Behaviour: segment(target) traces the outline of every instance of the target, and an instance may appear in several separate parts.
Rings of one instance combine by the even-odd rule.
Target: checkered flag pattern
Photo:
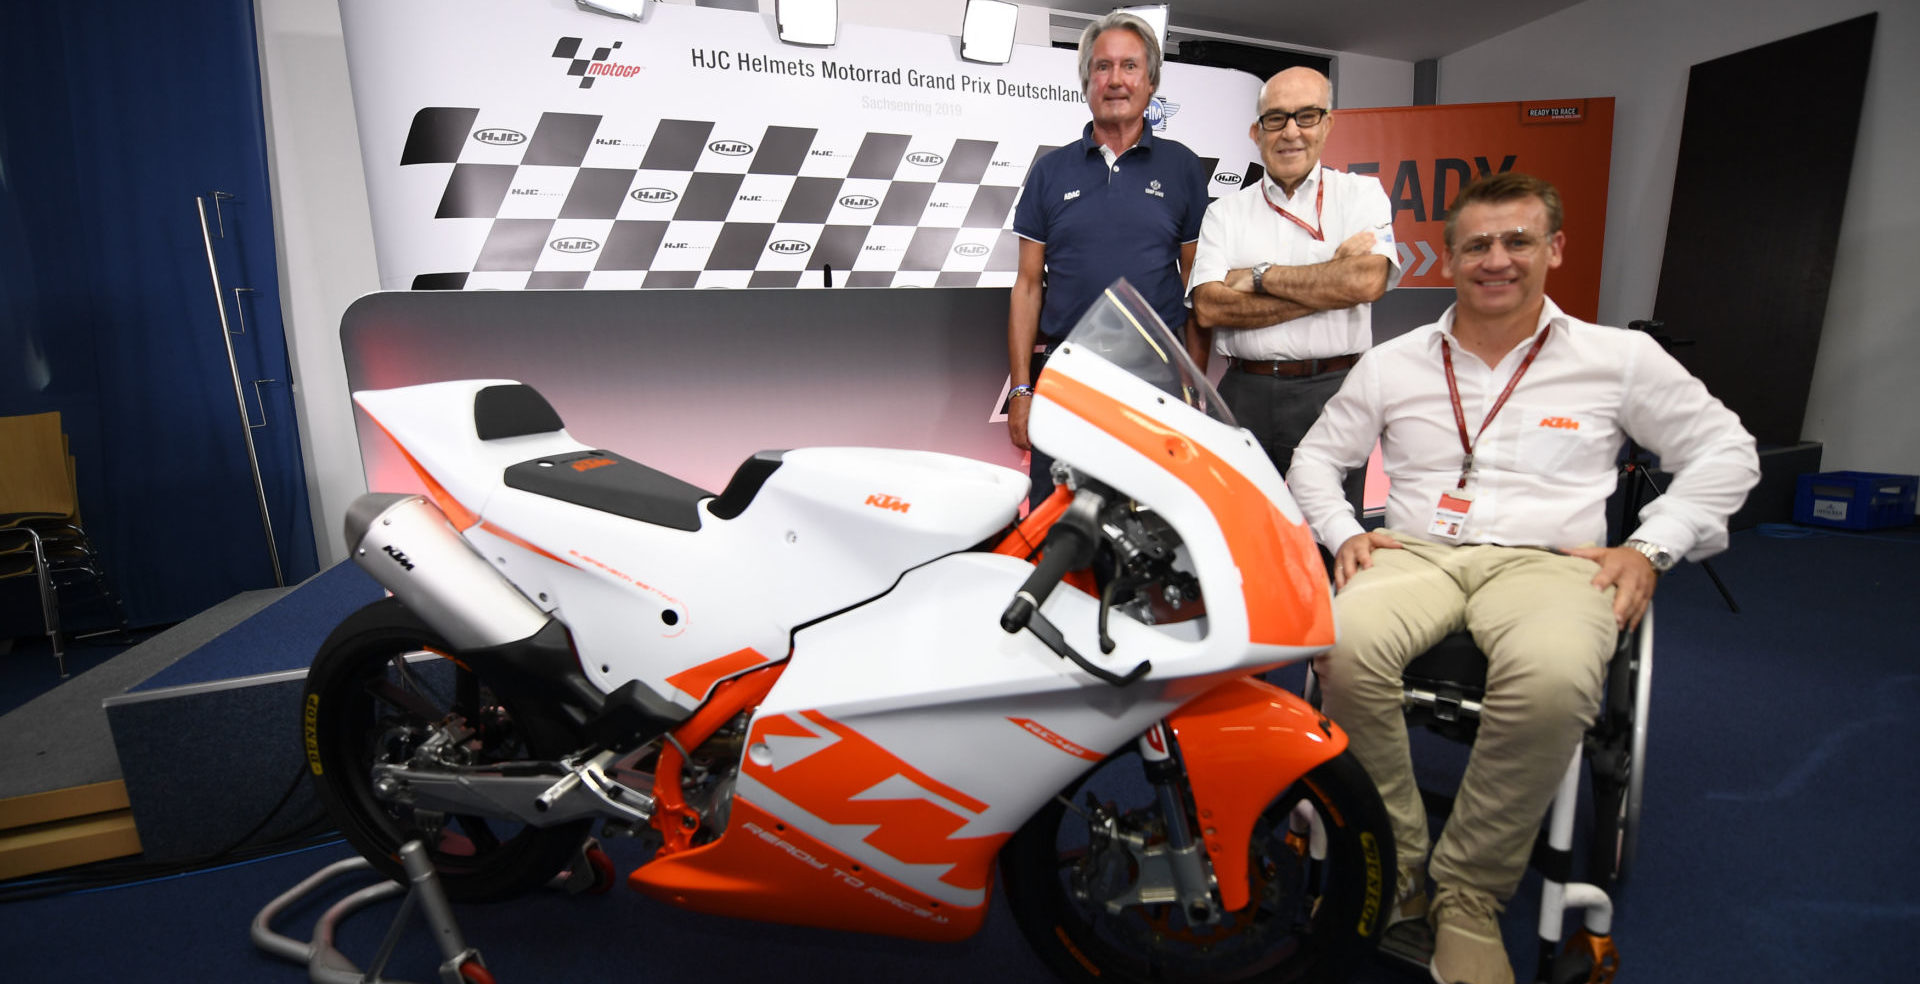
[[[834,286],[1011,286],[1017,266],[1017,239],[1009,228],[1027,166],[1053,147],[1007,148],[993,141],[957,139],[938,150],[910,150],[914,136],[900,133],[830,134],[810,127],[765,126],[748,142],[708,121],[661,119],[640,139],[602,132],[603,116],[544,112],[532,134],[476,127],[479,109],[434,106],[416,113],[400,164],[446,170],[447,178],[434,218],[452,253],[474,257],[468,269],[416,275],[413,289],[531,289],[825,286],[829,267]]]

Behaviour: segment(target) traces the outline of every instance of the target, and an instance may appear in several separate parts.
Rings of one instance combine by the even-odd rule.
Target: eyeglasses
[[[1314,128],[1324,119],[1329,111],[1323,107],[1308,107],[1292,112],[1274,110],[1261,114],[1258,118],[1258,125],[1262,130],[1272,132],[1284,130],[1289,120],[1294,121],[1302,130]]]
[[[1453,252],[1467,262],[1478,262],[1487,259],[1494,243],[1498,242],[1509,256],[1521,258],[1529,257],[1539,249],[1547,239],[1522,228],[1504,232],[1483,234],[1467,238],[1454,248]]]

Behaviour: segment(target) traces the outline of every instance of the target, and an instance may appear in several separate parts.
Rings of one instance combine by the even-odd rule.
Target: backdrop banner
[[[825,286],[829,266],[836,286],[1012,286],[1018,250],[1009,226],[1020,185],[1036,157],[1078,137],[1089,118],[1074,51],[1019,45],[1006,66],[963,62],[956,37],[843,24],[832,48],[780,43],[771,15],[654,3],[641,22],[584,11],[565,0],[342,0],[342,16],[383,289],[464,289]],[[1238,188],[1258,158],[1246,134],[1261,82],[1245,72],[1167,63],[1149,115],[1155,134],[1184,142],[1206,163],[1215,197]]]
[[[1568,243],[1562,266],[1550,274],[1549,293],[1568,314],[1587,320],[1596,319],[1604,238],[1614,104],[1611,98],[1347,110],[1338,111],[1322,162],[1347,171],[1377,175],[1394,206],[1394,229],[1404,273],[1399,289],[1448,288],[1437,309],[1443,309],[1453,296],[1441,260],[1447,203],[1466,183],[1486,173],[1518,171],[1551,181],[1562,194]],[[1431,320],[1423,309],[1415,323],[1383,323],[1376,308],[1375,343]]]

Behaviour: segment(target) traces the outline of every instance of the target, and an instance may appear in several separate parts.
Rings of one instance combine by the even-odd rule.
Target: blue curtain
[[[274,579],[194,202],[219,190],[224,238],[215,240],[229,319],[241,372],[252,429],[284,578],[290,584],[314,572],[316,562],[281,319],[252,6],[249,0],[112,1],[83,4],[0,3],[0,357],[0,414],[60,410],[77,461],[83,519],[136,626],[181,620],[245,589],[273,586]]]

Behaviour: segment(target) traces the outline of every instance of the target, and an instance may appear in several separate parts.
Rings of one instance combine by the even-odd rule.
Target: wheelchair
[[[1535,980],[1541,984],[1608,984],[1618,968],[1619,956],[1610,934],[1615,893],[1624,885],[1634,854],[1640,823],[1651,676],[1654,614],[1651,604],[1635,631],[1620,633],[1607,672],[1603,697],[1595,720],[1573,752],[1529,861],[1543,876],[1538,927],[1539,951]],[[1451,634],[1403,670],[1403,703],[1409,728],[1419,725],[1449,740],[1471,744],[1478,728],[1487,670],[1486,659],[1466,631]],[[1381,943],[1382,953],[1425,969],[1432,952],[1431,932],[1422,920],[1396,926]],[[1585,852],[1584,881],[1575,881],[1573,845],[1580,808],[1582,763],[1590,775],[1591,828]],[[1582,910],[1582,928],[1562,947],[1566,915],[1569,909]],[[1317,679],[1308,674],[1309,699],[1318,704]]]

